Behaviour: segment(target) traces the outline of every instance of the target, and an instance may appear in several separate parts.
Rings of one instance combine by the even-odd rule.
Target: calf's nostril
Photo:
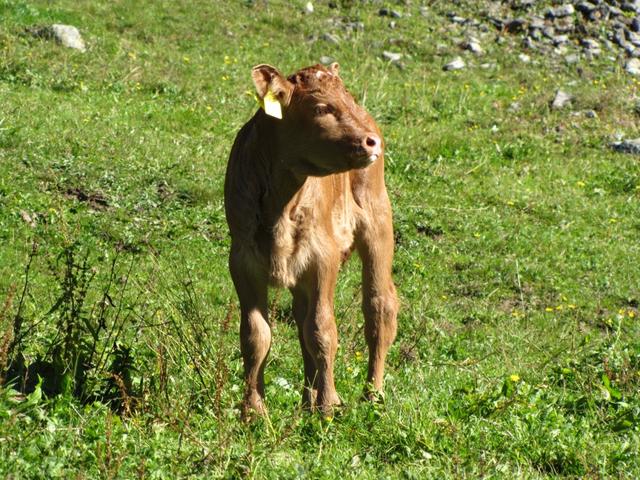
[[[366,140],[366,145],[370,147],[375,147],[377,144],[377,139],[373,137],[367,137]]]

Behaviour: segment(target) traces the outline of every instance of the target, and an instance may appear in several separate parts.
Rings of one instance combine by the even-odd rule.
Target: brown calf
[[[242,414],[247,419],[252,411],[264,413],[264,390],[263,373],[271,342],[271,330],[268,322],[267,291],[269,284],[288,288],[293,296],[293,309],[304,361],[305,382],[303,404],[326,412],[340,403],[334,384],[333,368],[337,345],[337,331],[333,313],[334,291],[339,267],[355,247],[363,263],[363,309],[369,354],[367,394],[371,395],[382,388],[385,356],[396,335],[398,302],[391,275],[393,248],[392,214],[384,182],[383,145],[380,131],[373,119],[346,90],[338,74],[338,65],[334,63],[328,69],[320,65],[306,68],[286,78],[274,67],[260,64],[252,69],[252,77],[263,106],[238,133],[231,152],[225,180],[225,209],[232,240],[229,263],[241,310],[240,336],[246,386]]]

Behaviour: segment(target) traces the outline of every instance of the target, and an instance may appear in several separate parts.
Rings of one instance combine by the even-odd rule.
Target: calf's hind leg
[[[245,393],[242,408],[242,415],[245,420],[249,419],[252,411],[262,415],[265,411],[264,398],[264,369],[271,342],[271,331],[267,319],[268,313],[267,277],[243,263],[237,251],[232,246],[230,260],[230,272],[239,298],[241,315],[240,322],[240,332],[241,350],[244,366]]]

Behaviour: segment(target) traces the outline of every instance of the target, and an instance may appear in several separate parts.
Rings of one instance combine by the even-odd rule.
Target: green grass
[[[640,313],[640,165],[637,158],[614,153],[606,146],[618,131],[633,139],[640,133],[632,105],[640,85],[607,59],[571,66],[532,53],[537,64],[520,64],[514,37],[499,45],[492,30],[482,42],[488,53],[462,72],[446,73],[440,67],[459,52],[453,39],[465,35],[451,29],[444,16],[448,5],[435,3],[426,19],[412,2],[394,30],[377,14],[382,2],[341,2],[338,10],[316,1],[314,15],[301,14],[303,2],[117,2],[0,0],[0,306],[0,371],[31,372],[26,392],[16,383],[0,386],[0,476],[8,478],[399,478],[543,478],[555,476],[637,478],[640,474]],[[236,300],[227,270],[228,239],[221,190],[226,161],[235,134],[255,109],[249,72],[256,63],[272,63],[287,73],[318,61],[323,54],[338,59],[346,85],[380,122],[387,144],[387,183],[394,208],[397,246],[393,273],[402,301],[398,338],[390,353],[384,405],[359,402],[366,371],[357,258],[343,270],[335,297],[340,341],[336,369],[337,387],[347,406],[331,420],[301,411],[302,364],[286,291],[272,296],[274,341],[266,374],[269,417],[247,426],[240,422],[237,407],[242,395]],[[79,27],[89,46],[83,55],[24,32],[27,27],[66,22]],[[336,28],[341,44],[309,39],[332,29],[329,18],[364,21],[365,30],[351,33]],[[572,109],[552,112],[548,105],[558,87],[576,95]],[[383,49],[405,53],[402,70],[380,58]],[[460,7],[462,14],[479,10],[470,1]],[[571,113],[594,109],[597,119]],[[521,103],[520,113],[508,111],[513,101]]]

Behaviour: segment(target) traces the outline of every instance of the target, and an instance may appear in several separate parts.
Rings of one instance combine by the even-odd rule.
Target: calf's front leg
[[[394,245],[390,206],[386,209],[380,209],[376,216],[371,215],[371,221],[360,234],[356,245],[362,260],[363,294],[363,311],[365,323],[365,335],[369,351],[367,383],[365,394],[367,398],[374,399],[377,392],[382,392],[385,361],[388,350],[395,338],[397,329],[397,322],[398,302],[395,288],[392,278],[392,262]]]
[[[335,388],[334,375],[334,365],[338,342],[333,306],[335,285],[339,266],[339,257],[336,256],[335,261],[323,265],[314,272],[313,279],[308,286],[309,303],[302,333],[305,346],[315,365],[315,377],[312,385],[316,388],[316,398],[315,407],[323,413],[331,415],[332,407],[341,404]]]
[[[298,332],[298,336],[304,363],[304,384],[302,398],[302,404],[304,408],[310,409],[314,407],[317,395],[316,378],[317,380],[317,371],[314,357],[310,353],[306,345],[305,340],[304,328],[308,313],[309,305],[308,293],[301,289],[292,288],[291,291],[293,298],[293,306],[292,304],[293,315],[297,325]]]

